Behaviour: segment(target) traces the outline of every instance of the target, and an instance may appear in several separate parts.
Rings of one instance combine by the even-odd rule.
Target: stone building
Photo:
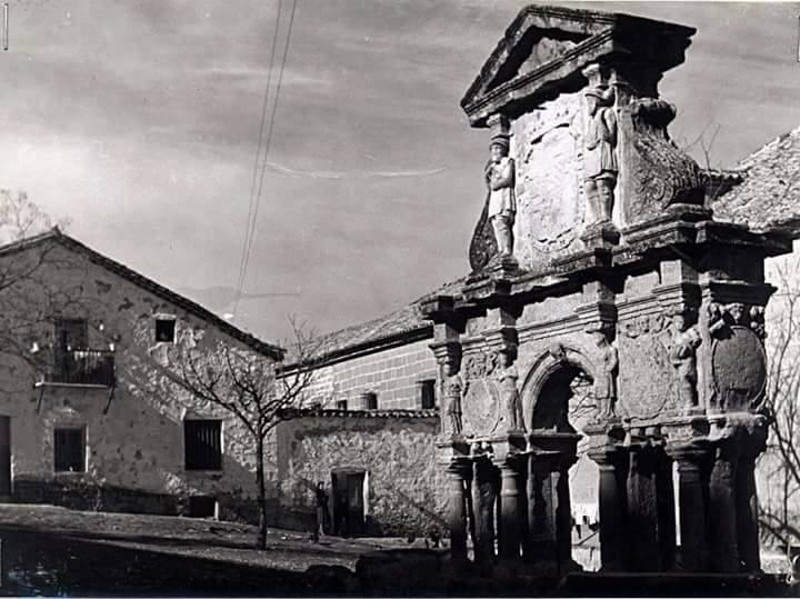
[[[230,415],[200,401],[169,382],[170,349],[183,342],[211,352],[218,341],[276,362],[282,358],[283,350],[239,330],[198,305],[56,230],[0,248],[0,332],[3,350],[0,367],[0,495],[22,502],[46,502],[87,509],[230,517],[251,517],[255,487],[253,447],[241,425]],[[274,479],[269,492],[276,498],[277,488]]]
[[[440,415],[439,458],[448,465],[449,519],[455,557],[463,557],[468,527],[478,561],[491,562],[498,541],[500,557],[532,563],[548,572],[570,568],[571,523],[576,501],[598,506],[603,567],[620,570],[756,571],[759,567],[755,459],[765,446],[765,308],[774,289],[764,278],[780,255],[789,255],[797,231],[798,131],[770,143],[730,171],[705,173],[669,140],[667,129],[675,108],[658,97],[657,82],[664,72],[682,63],[694,29],[625,15],[532,6],[519,13],[461,102],[473,126],[489,128],[492,145],[514,160],[513,209],[492,209],[492,194],[505,185],[487,170],[488,196],[470,248],[472,274],[390,316],[339,333],[329,362],[322,361],[315,402],[362,415],[383,407],[419,409],[428,396],[414,387],[437,370],[424,355],[424,347],[431,344],[439,364],[434,399]],[[577,417],[574,409],[581,399],[588,399],[591,410]],[[341,462],[326,456],[328,470]],[[588,445],[579,460],[579,441]]]

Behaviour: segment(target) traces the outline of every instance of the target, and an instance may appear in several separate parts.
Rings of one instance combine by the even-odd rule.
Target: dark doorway
[[[332,482],[334,515],[334,534],[342,536],[354,536],[363,534],[365,530],[365,516],[364,493],[365,470],[337,470],[332,473]]]
[[[11,461],[10,416],[0,416],[0,500],[6,500],[10,499],[12,491],[11,484]]]
[[[191,496],[189,499],[189,517],[198,518],[212,518],[216,517],[216,498],[209,496]]]

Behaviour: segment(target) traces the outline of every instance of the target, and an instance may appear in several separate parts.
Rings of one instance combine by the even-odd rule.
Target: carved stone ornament
[[[602,376],[595,377],[594,392],[598,407],[597,417],[599,421],[616,418],[615,406],[617,399],[617,379],[619,362],[617,349],[613,345],[604,330],[595,330],[590,333],[594,338],[599,352],[598,360]]]
[[[749,306],[739,302],[724,304],[712,302],[707,306],[709,332],[714,339],[726,339],[730,334],[730,327],[734,325],[746,326],[753,330],[760,339],[766,338],[765,321],[765,307],[755,305]]]
[[[516,212],[515,183],[515,167],[514,160],[508,156],[509,150],[509,141],[507,135],[498,135],[493,138],[490,146],[491,152],[491,158],[485,168],[484,173],[489,190],[488,217],[494,232],[498,253],[502,257],[512,256],[514,243],[513,228]]]
[[[703,205],[704,187],[699,166],[669,139],[665,128],[675,115],[675,107],[660,99],[648,98],[638,98],[631,101],[629,108],[633,125],[631,149],[627,163],[627,197],[637,198],[635,202],[627,202],[623,208],[623,219],[626,224],[645,221],[662,216],[666,208],[676,203]]]
[[[620,360],[626,365],[618,372],[619,405],[621,414],[635,419],[646,420],[654,418],[674,405],[677,395],[677,381],[669,353],[672,342],[665,315],[659,311],[619,321],[618,328],[620,335],[618,340]]]
[[[590,216],[586,218],[588,228],[610,221],[614,203],[614,192],[618,171],[618,165],[616,153],[617,137],[617,119],[614,108],[615,96],[614,89],[603,83],[591,87],[584,93],[588,112],[584,142],[585,146],[584,157],[584,187]]]
[[[518,371],[514,363],[516,356],[516,348],[508,348],[499,352],[499,364],[496,370],[496,375],[504,407],[504,418],[508,432],[525,432],[524,419],[522,409],[522,404],[518,386]]]
[[[673,316],[674,334],[669,354],[672,365],[676,372],[677,382],[678,410],[683,413],[687,413],[698,405],[697,381],[698,381],[696,352],[702,341],[700,334],[696,326],[690,322],[686,314],[678,313]]]
[[[714,401],[719,409],[725,411],[750,410],[757,411],[764,401],[767,376],[766,352],[760,337],[751,327],[738,324],[728,325],[725,335],[715,339],[712,346],[712,376],[714,387]]]
[[[463,370],[464,388],[462,408],[464,421],[463,426],[463,434],[468,437],[483,437],[493,435],[498,427],[503,415],[501,394],[497,382],[492,375],[495,371],[498,355],[494,352],[481,352],[465,356]]]

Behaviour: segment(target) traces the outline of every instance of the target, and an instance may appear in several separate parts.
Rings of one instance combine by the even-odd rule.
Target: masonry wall
[[[178,343],[211,353],[221,343],[246,348],[216,327],[77,254],[59,247],[48,255],[47,261],[36,271],[36,280],[23,283],[22,303],[0,295],[0,305],[7,316],[13,310],[16,324],[27,323],[21,344],[24,359],[4,356],[0,365],[0,414],[10,416],[13,493],[18,501],[44,501],[85,509],[136,511],[169,514],[186,513],[189,496],[210,495],[218,500],[220,517],[253,519],[255,490],[253,445],[242,425],[223,410],[203,402],[171,383],[167,373],[175,367],[172,344],[155,342],[155,316],[174,316]],[[115,389],[74,387],[34,387],[38,372],[52,357],[54,316],[89,320],[89,344],[92,349],[114,349],[117,385]],[[223,465],[221,471],[191,471],[184,468],[183,421],[192,418],[222,419]],[[54,429],[58,427],[85,427],[87,452],[86,472],[54,472]],[[26,259],[23,254],[4,258],[0,268],[5,270]],[[269,495],[276,502],[275,468],[268,467]]]
[[[348,416],[308,416],[281,423],[276,430],[276,439],[281,495],[279,522],[313,522],[315,507],[314,488],[319,480],[327,484],[329,493],[333,471],[340,469],[364,470],[366,484],[366,535],[427,535],[432,529],[442,534],[446,528],[443,518],[445,503],[443,468],[436,462],[435,439],[439,424],[438,417],[372,417],[367,413],[355,413]]]
[[[369,392],[377,394],[378,409],[418,409],[422,408],[420,382],[427,379],[436,379],[438,367],[429,345],[432,340],[427,339],[341,361],[317,369],[313,385],[309,388],[306,405],[317,403],[326,408],[336,407],[337,402],[346,400],[348,409],[360,409],[365,407],[361,402],[361,394]]]

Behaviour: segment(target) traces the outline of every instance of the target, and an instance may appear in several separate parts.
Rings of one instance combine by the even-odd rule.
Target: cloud
[[[350,179],[393,178],[403,178],[426,177],[436,175],[445,171],[445,167],[439,167],[432,169],[408,170],[373,171],[334,171],[312,170],[302,170],[290,168],[273,162],[268,162],[267,165],[271,171],[291,177],[298,178],[323,179],[333,180]]]

